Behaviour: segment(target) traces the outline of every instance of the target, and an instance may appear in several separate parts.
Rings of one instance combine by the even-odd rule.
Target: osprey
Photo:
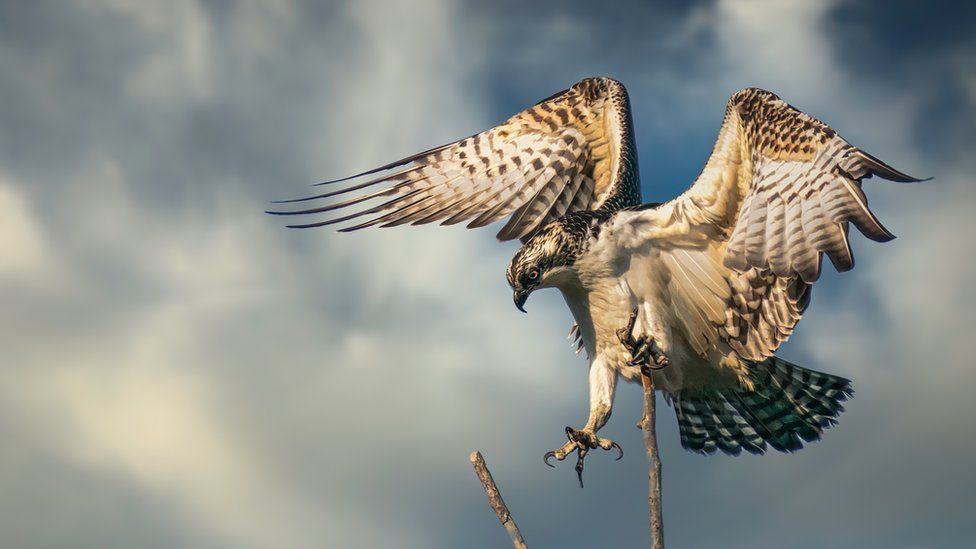
[[[873,175],[897,182],[920,182],[850,144],[831,128],[762,89],[744,89],[731,95],[713,151],[700,175],[686,192],[665,204],[642,203],[636,148],[628,95],[622,83],[609,78],[588,78],[486,131],[329,184],[379,173],[369,180],[292,202],[343,197],[338,201],[306,210],[269,212],[282,215],[345,214],[290,227],[309,228],[357,220],[340,231],[435,222],[481,227],[509,217],[497,236],[501,240],[520,239],[523,243],[506,270],[515,304],[521,311],[530,293],[541,288],[559,288],[575,320],[572,334],[589,359],[590,414],[582,429],[566,428],[568,442],[545,455],[560,460],[577,451],[579,472],[587,450],[621,448],[597,433],[610,417],[618,377],[634,381],[647,372],[676,411],[682,447],[702,454],[797,450],[834,424],[852,390],[849,380],[797,366],[773,355],[802,317],[825,254],[838,272],[854,268],[848,240],[849,223],[873,240],[883,242],[894,238],[869,209],[860,181]]]

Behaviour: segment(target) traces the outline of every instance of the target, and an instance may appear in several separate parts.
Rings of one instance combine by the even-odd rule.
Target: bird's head
[[[574,240],[564,227],[558,222],[552,222],[529,239],[514,256],[506,273],[508,281],[513,290],[513,297],[516,307],[523,312],[526,312],[523,306],[531,293],[537,288],[557,286],[571,271],[571,267],[576,258]]]

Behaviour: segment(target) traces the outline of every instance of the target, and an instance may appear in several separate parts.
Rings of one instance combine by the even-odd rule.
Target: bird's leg
[[[561,447],[545,454],[545,461],[547,465],[554,466],[548,462],[551,457],[561,461],[575,451],[577,455],[577,463],[575,468],[582,488],[582,476],[585,457],[590,449],[600,448],[604,450],[610,450],[615,448],[618,452],[618,460],[622,457],[623,453],[620,445],[610,439],[598,437],[596,432],[605,425],[611,414],[616,383],[617,373],[608,367],[602,357],[598,357],[591,365],[589,374],[590,394],[590,415],[587,423],[581,430],[566,426],[565,430],[568,441]]]
[[[656,348],[654,339],[645,333],[635,337],[633,333],[638,315],[638,309],[634,308],[629,318],[627,326],[618,330],[617,335],[622,344],[632,355],[627,365],[640,367],[641,371],[646,373],[647,370],[658,370],[668,366],[669,362],[666,355]]]

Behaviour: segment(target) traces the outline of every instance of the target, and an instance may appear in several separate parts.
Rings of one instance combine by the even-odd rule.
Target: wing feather
[[[697,243],[702,236],[728,242],[724,262],[727,267],[741,272],[752,268],[770,270],[780,277],[798,276],[813,283],[820,274],[820,255],[825,253],[841,271],[853,266],[845,225],[851,223],[870,239],[883,242],[894,238],[870,210],[860,181],[874,175],[898,182],[922,182],[897,170],[850,144],[824,123],[792,107],[768,91],[752,88],[736,92],[730,99],[716,145],[701,175],[685,193],[659,208],[616,217],[625,243],[637,248],[652,240],[686,238]]]
[[[699,178],[683,195],[659,207],[617,213],[610,230],[618,240],[620,254],[660,254],[671,277],[669,288],[693,348],[700,353],[703,333],[711,347],[726,345],[744,359],[758,361],[767,358],[789,337],[809,302],[811,284],[819,278],[824,253],[839,272],[851,269],[855,265],[848,240],[848,227],[851,223],[867,237],[881,242],[894,238],[871,211],[860,181],[872,175],[899,182],[921,181],[896,170],[846,141],[826,124],[795,109],[768,91],[747,88],[732,95],[715,147]],[[697,276],[700,272],[715,273],[723,281],[718,292],[710,278]],[[718,336],[699,326],[706,317]]]
[[[286,203],[325,199],[378,187],[380,189],[321,207],[268,213],[279,215],[306,215],[345,211],[351,212],[329,220],[292,226],[311,227],[335,224],[365,216],[376,216],[344,230],[354,230],[377,225],[385,227],[441,221],[443,225],[467,221],[469,229],[484,226],[512,215],[497,237],[504,240],[529,237],[545,224],[570,211],[605,208],[615,210],[640,204],[640,189],[633,160],[635,156],[629,99],[623,85],[609,78],[588,78],[516,115],[493,129],[352,176],[321,184],[332,184],[380,174],[371,180],[313,196],[281,202]],[[372,206],[373,201],[393,198]]]

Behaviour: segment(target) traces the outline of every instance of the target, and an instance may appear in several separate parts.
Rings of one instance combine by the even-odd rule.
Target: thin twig
[[[510,536],[515,549],[526,549],[526,544],[493,479],[480,452],[475,450],[470,456],[470,460],[478,477],[481,482],[488,497],[489,503],[492,508]]]
[[[642,381],[644,396],[644,415],[641,422],[641,426],[649,463],[649,492],[650,526],[652,538],[652,549],[664,549],[662,509],[661,466],[657,445],[655,421],[656,405],[653,382],[647,369],[642,369]]]

